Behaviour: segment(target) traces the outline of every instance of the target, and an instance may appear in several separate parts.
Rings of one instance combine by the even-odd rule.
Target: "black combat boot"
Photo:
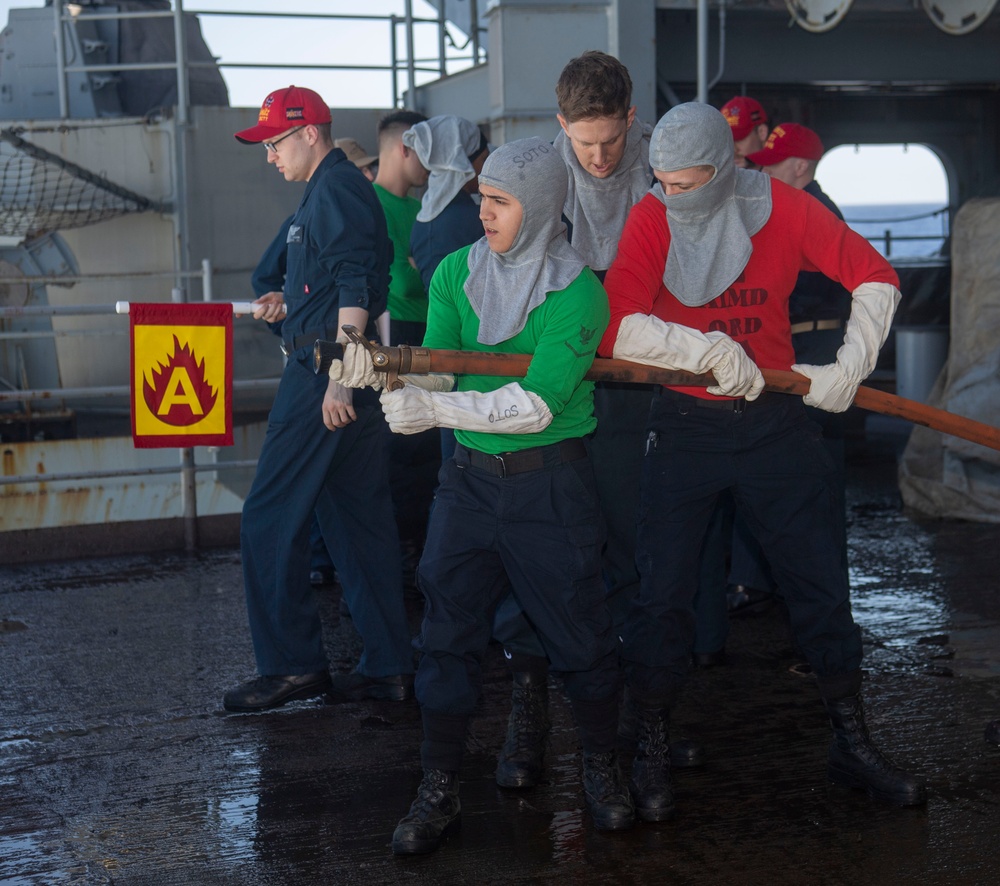
[[[896,766],[873,744],[866,725],[862,701],[859,693],[841,698],[824,700],[833,727],[834,737],[829,750],[828,763],[828,774],[831,781],[844,786],[865,790],[874,799],[896,806],[916,806],[926,803],[926,788],[923,780]]]
[[[597,830],[610,831],[624,830],[633,826],[635,817],[635,808],[622,777],[616,751],[602,753],[585,753],[583,757],[585,801]]]
[[[547,675],[540,675],[524,671],[513,672],[512,710],[509,716],[507,736],[498,756],[496,772],[496,781],[500,786],[510,788],[529,788],[536,785],[541,775],[545,748],[550,727],[548,712],[548,694]]]
[[[668,820],[674,814],[674,800],[670,776],[671,753],[669,743],[667,712],[666,708],[646,708],[639,704],[636,726],[636,747],[629,786],[639,820],[651,822]]]
[[[437,849],[444,835],[460,828],[460,802],[458,794],[459,786],[458,773],[426,768],[416,796],[407,814],[398,823],[392,838],[392,852],[397,855],[429,853]]]
[[[628,687],[626,685],[620,707],[617,737],[617,745],[620,752],[626,755],[632,755],[635,749],[638,714],[636,704]],[[670,741],[670,762],[673,769],[689,769],[700,768],[705,765],[705,752],[703,746],[695,740],[681,738]]]

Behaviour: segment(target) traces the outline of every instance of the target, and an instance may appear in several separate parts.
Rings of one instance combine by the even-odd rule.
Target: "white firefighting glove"
[[[373,366],[370,353],[362,346],[353,342],[343,344],[343,360],[333,360],[330,365],[329,374],[330,379],[346,387],[353,388],[371,387],[380,391],[384,386],[385,374],[376,372]]]
[[[344,343],[343,360],[332,360],[328,374],[332,380],[350,388],[370,387],[381,391],[385,385],[386,373],[376,371],[373,366],[370,353],[363,346],[353,342]],[[446,373],[431,373],[426,375],[400,376],[406,383],[432,391],[450,391],[454,385],[454,376]]]
[[[889,283],[864,283],[853,291],[851,313],[846,326],[844,343],[838,350],[835,363],[823,365],[795,364],[791,369],[811,379],[809,392],[803,398],[804,404],[835,413],[844,412],[853,401],[859,386],[875,367],[880,349],[888,334],[894,313],[901,297],[899,290]]]
[[[660,367],[696,373],[712,372],[718,384],[707,388],[708,393],[719,396],[744,397],[749,401],[756,399],[766,386],[760,371],[743,349],[733,339],[721,332],[704,333],[675,323],[669,323],[651,315],[634,314],[625,317],[620,325],[613,352],[613,357]]]
[[[547,427],[552,421],[552,412],[538,395],[524,390],[518,382],[512,382],[494,391],[483,393],[470,391],[460,392],[429,391],[409,383],[397,391],[383,390],[380,399],[390,430],[400,434],[414,434],[436,427],[440,427],[492,433],[536,433]]]

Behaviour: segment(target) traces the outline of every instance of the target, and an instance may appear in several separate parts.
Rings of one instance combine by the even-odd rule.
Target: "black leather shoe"
[[[326,697],[328,703],[336,703],[369,699],[400,701],[406,701],[413,697],[413,684],[414,678],[412,674],[371,677],[355,672],[332,675]]]
[[[984,734],[984,738],[986,741],[995,745],[1000,745],[1000,720],[995,720],[986,725]]]
[[[298,675],[265,675],[248,682],[226,693],[224,697],[224,708],[229,711],[238,712],[255,712],[279,707],[292,700],[306,699],[323,694],[330,686],[330,674],[326,671]]]

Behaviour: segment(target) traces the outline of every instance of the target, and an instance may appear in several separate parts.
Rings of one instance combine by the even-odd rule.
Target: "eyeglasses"
[[[303,125],[292,129],[278,138],[270,142],[263,142],[263,145],[267,151],[277,153],[278,149],[277,145],[282,141],[297,132],[305,128]]]

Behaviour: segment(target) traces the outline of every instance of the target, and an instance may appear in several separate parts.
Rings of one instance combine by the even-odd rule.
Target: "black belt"
[[[335,338],[335,334],[331,337],[326,330],[319,332],[308,332],[295,337],[290,341],[282,340],[280,347],[283,354],[288,357],[296,350],[313,345],[316,341],[322,339],[326,340]]]
[[[743,397],[731,399],[708,399],[685,394],[665,388],[660,388],[660,395],[669,400],[680,405],[743,413],[748,401]]]
[[[493,455],[460,445],[456,446],[456,452],[463,451],[468,454],[470,465],[498,477],[503,478],[517,474],[555,466],[587,457],[587,450],[582,438],[571,438],[553,444]]]

